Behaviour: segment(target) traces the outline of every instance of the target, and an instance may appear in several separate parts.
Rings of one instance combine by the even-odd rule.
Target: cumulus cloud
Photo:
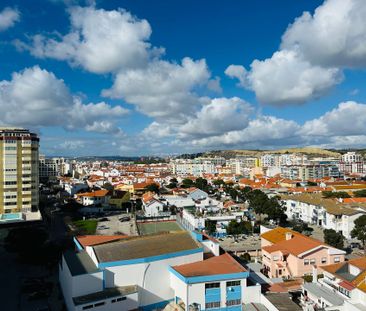
[[[210,75],[205,59],[195,61],[187,57],[182,60],[181,64],[173,63],[161,60],[157,60],[149,63],[146,68],[132,69],[118,73],[111,88],[102,92],[102,95],[111,98],[122,98],[128,103],[135,105],[139,111],[151,117],[158,118],[170,118],[178,121],[180,118],[184,123],[184,116],[193,112],[195,108],[201,103],[201,99],[193,92],[198,86],[206,84],[209,79]]]
[[[4,31],[14,26],[16,22],[18,22],[20,19],[20,13],[17,9],[8,7],[5,7],[0,13],[0,31]]]
[[[114,10],[108,11],[91,7],[80,7],[76,6],[69,9],[71,28],[69,33],[51,38],[40,34],[33,36],[31,44],[18,41],[16,46],[30,51],[32,55],[41,58],[51,58],[68,61],[72,66],[79,66],[93,73],[102,73],[115,72],[121,69],[140,67],[145,66],[150,59],[162,53],[163,50],[151,47],[148,41],[151,34],[151,28],[149,24],[146,20],[140,20],[125,10]]]
[[[320,97],[326,94],[336,85],[341,82],[343,77],[342,70],[346,68],[358,68],[366,66],[366,47],[364,43],[366,38],[366,25],[364,21],[366,10],[363,0],[328,0],[318,7],[312,16],[309,12],[305,12],[291,24],[283,35],[280,50],[274,53],[270,58],[263,60],[254,60],[250,66],[249,72],[239,65],[232,65],[228,67],[225,73],[230,77],[238,79],[240,85],[254,91],[259,101],[263,103],[277,105],[300,104]]]
[[[321,97],[342,80],[342,72],[337,68],[325,68],[313,65],[299,55],[296,51],[290,50],[284,50],[276,52],[270,59],[262,61],[255,60],[251,65],[251,69],[243,79],[246,79],[251,89],[255,92],[257,97],[260,102],[278,105],[295,104],[300,104],[312,99],[316,99]]]
[[[189,119],[187,123],[183,125],[179,128],[179,133],[186,135],[199,137],[200,136],[211,136],[221,134],[229,131],[238,130],[246,127],[249,121],[250,114],[253,112],[253,108],[245,101],[237,97],[231,98],[216,98],[211,100],[210,104],[203,106],[201,110],[196,113],[195,117]]]
[[[0,122],[4,124],[33,127],[48,126],[61,126],[67,129],[78,129],[82,128],[87,130],[101,132],[106,132],[107,129],[111,131],[117,131],[117,129],[110,124],[105,123],[104,118],[108,117],[111,121],[126,114],[129,111],[119,106],[113,107],[103,102],[95,104],[94,103],[82,104],[79,98],[72,96],[65,84],[63,80],[57,78],[53,73],[36,66],[13,74],[10,81],[6,80],[0,81],[0,107],[3,112],[0,116]]]
[[[308,121],[304,124],[302,132],[304,135],[313,136],[347,136],[362,135],[366,133],[366,105],[351,101],[341,103],[335,108],[316,119]]]
[[[282,49],[291,49],[295,46],[299,49],[306,59],[312,63],[322,65],[328,67],[364,67],[366,64],[366,25],[365,20],[366,12],[366,8],[364,0],[326,0],[324,4],[318,7],[312,16],[309,12],[304,12],[287,30],[283,36],[281,46]]]
[[[250,121],[247,127],[240,130],[227,132],[221,135],[201,139],[197,139],[192,142],[195,145],[208,147],[229,146],[266,146],[280,146],[293,144],[295,140],[299,143],[297,134],[301,127],[295,121],[281,119],[271,116],[261,116]]]

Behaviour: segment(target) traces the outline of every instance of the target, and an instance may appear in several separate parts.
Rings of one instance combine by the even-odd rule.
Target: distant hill
[[[203,156],[222,156],[228,158],[238,156],[253,156],[257,157],[266,154],[276,154],[295,153],[304,154],[308,155],[312,157],[324,156],[329,157],[340,157],[341,153],[335,151],[331,151],[319,148],[313,147],[305,147],[301,148],[291,148],[275,150],[224,150],[210,151],[203,154]]]

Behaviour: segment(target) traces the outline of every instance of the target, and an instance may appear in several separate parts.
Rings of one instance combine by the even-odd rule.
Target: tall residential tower
[[[27,220],[26,214],[38,211],[39,197],[38,191],[39,179],[39,139],[37,135],[25,129],[17,128],[0,128],[0,213],[3,219],[11,219],[11,215],[15,213],[21,213],[23,220]]]

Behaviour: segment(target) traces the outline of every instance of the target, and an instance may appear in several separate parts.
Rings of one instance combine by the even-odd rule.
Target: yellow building
[[[38,165],[39,155],[39,139],[36,134],[32,133],[25,129],[17,128],[0,128],[0,214],[17,213],[26,213],[38,210],[39,198],[38,192],[39,184],[39,169]]]

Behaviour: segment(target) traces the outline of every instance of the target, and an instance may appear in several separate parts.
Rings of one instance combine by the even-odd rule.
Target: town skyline
[[[167,4],[161,1],[150,3],[142,1],[33,1],[19,1],[4,1],[0,11],[0,31],[2,45],[0,67],[0,105],[5,112],[0,118],[0,125],[23,127],[37,133],[41,139],[41,153],[51,156],[114,156],[164,155],[201,152],[220,149],[276,149],[286,147],[314,146],[327,149],[364,148],[366,108],[363,87],[366,53],[362,46],[366,33],[362,17],[365,9],[361,1],[283,1],[279,4],[260,1],[253,3],[231,3],[225,6],[219,1],[196,3],[189,1]],[[92,27],[99,22],[104,27]]]

